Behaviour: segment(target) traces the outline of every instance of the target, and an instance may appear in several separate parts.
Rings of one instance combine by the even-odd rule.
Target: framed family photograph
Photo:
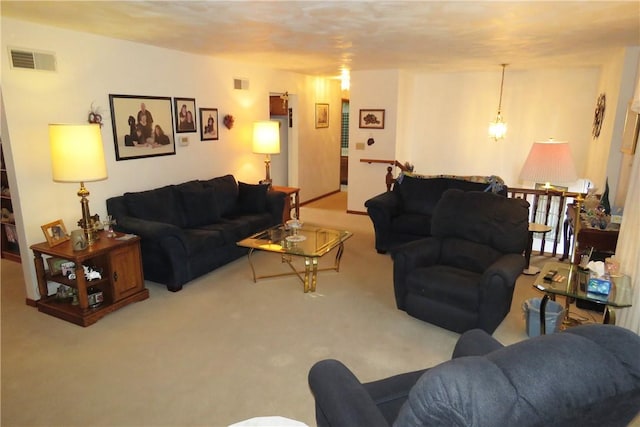
[[[195,114],[196,110],[195,98],[174,98],[174,111],[176,112],[175,119],[175,129],[176,133],[195,132],[197,131]]]
[[[60,219],[41,226],[41,228],[50,247],[55,246],[69,240],[70,239],[63,221]]]
[[[211,140],[218,140],[218,110],[213,108],[199,108],[200,132],[200,136],[202,141]]]
[[[316,103],[315,106],[316,111],[315,112],[315,128],[329,128],[329,104],[320,103]]]
[[[172,130],[173,117],[170,97],[137,96],[133,95],[115,95],[110,94],[109,98],[116,156],[116,161],[167,155],[175,155],[175,143]]]
[[[384,129],[385,111],[384,109],[361,109],[359,112],[359,128],[374,129]]]

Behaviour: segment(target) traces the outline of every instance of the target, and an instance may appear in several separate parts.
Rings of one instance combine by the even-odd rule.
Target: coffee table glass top
[[[271,252],[292,255],[308,257],[320,257],[329,252],[334,248],[352,236],[351,232],[343,230],[339,230],[308,224],[303,224],[302,228],[294,230],[281,224],[255,234],[238,242],[237,245],[239,246]]]
[[[538,289],[549,294],[560,295],[571,297],[606,305],[614,307],[628,307],[632,305],[631,299],[632,295],[631,289],[629,285],[624,283],[621,277],[612,277],[612,283],[611,290],[608,296],[586,292],[586,284],[588,280],[588,273],[583,272],[577,265],[555,262],[547,262],[544,266],[542,270],[536,278],[533,286]],[[556,270],[560,276],[564,276],[563,280],[548,282],[542,280],[549,270]]]

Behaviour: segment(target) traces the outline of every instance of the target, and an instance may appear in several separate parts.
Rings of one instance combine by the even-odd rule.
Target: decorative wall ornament
[[[229,114],[226,114],[223,119],[223,123],[227,129],[232,129],[235,120],[233,116]]]
[[[92,102],[88,116],[88,122],[92,124],[99,124],[101,128],[103,124],[103,122],[102,124],[103,118],[99,107],[94,107],[93,103]]]
[[[594,138],[598,138],[600,134],[601,129],[605,111],[606,103],[606,95],[602,92],[598,98],[595,110],[594,116],[593,129],[592,134]]]

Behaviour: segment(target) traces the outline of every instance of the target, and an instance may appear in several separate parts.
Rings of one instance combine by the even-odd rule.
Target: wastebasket
[[[531,337],[539,336],[541,332],[540,329],[540,309],[542,298],[532,298],[523,302],[522,307],[525,314],[527,335]],[[558,303],[548,299],[545,309],[545,326],[547,334],[558,332],[564,316],[564,308]]]

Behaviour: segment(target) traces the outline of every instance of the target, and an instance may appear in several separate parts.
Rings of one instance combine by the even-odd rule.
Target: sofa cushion
[[[128,192],[124,194],[125,203],[131,216],[141,219],[166,223],[182,227],[184,223],[182,203],[176,193],[174,184],[159,188],[140,192]]]
[[[431,215],[442,194],[448,187],[448,180],[440,178],[425,179],[408,176],[404,176],[401,183],[397,186],[402,200],[405,212],[415,214]]]
[[[236,212],[238,195],[238,186],[233,175],[229,174],[224,176],[218,177],[201,182],[206,187],[213,187],[215,190],[219,213],[222,217],[230,215]]]
[[[262,213],[266,211],[267,205],[267,194],[269,186],[261,184],[250,184],[239,182],[238,185],[238,213]]]
[[[185,227],[196,227],[202,225],[214,223],[220,219],[215,189],[212,187],[202,187],[198,189],[185,188],[177,190],[181,196],[184,209],[185,223]]]

